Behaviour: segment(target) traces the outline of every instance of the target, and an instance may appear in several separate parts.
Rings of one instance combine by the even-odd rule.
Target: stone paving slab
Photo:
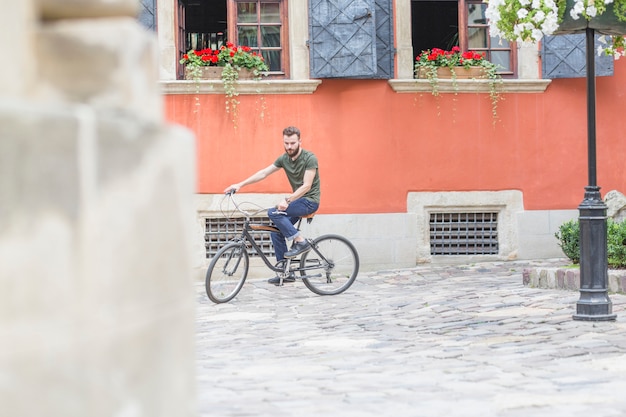
[[[626,294],[611,294],[616,322],[587,322],[571,320],[580,294],[576,291],[528,288],[522,284],[522,270],[529,267],[567,264],[567,259],[529,262],[497,262],[466,265],[422,265],[408,269],[362,273],[347,293],[322,298],[309,291],[301,282],[276,287],[259,280],[246,283],[236,299],[226,304],[215,305],[207,299],[202,282],[197,285],[197,355],[199,416],[464,416],[497,417],[562,416],[626,416]]]

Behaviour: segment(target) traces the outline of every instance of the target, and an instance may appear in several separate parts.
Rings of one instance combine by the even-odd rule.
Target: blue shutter
[[[586,35],[584,34],[574,34],[550,36],[543,37],[542,46],[542,78],[546,79],[565,78],[577,78],[586,76]],[[596,76],[609,76],[613,75],[613,58],[605,55],[599,56],[594,50],[595,58],[595,70]],[[600,44],[598,39],[600,35],[596,35],[595,43],[597,48]]]
[[[376,38],[375,5],[374,0],[310,0],[310,52],[311,74],[312,78],[356,78],[375,77],[378,72],[376,49]]]
[[[156,31],[157,26],[156,13],[156,0],[141,0],[140,9],[137,19],[142,25],[149,30]]]
[[[376,41],[377,63],[378,67],[376,76],[372,78],[390,79],[394,77],[394,56],[393,31],[392,8],[391,0],[375,0],[376,8],[375,20],[376,22]]]

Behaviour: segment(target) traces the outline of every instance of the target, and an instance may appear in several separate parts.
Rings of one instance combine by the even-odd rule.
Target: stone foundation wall
[[[523,285],[535,288],[546,288],[553,289],[574,290],[576,291],[580,289],[580,272],[579,268],[531,268],[523,270]],[[626,270],[609,270],[607,284],[609,292],[616,293],[626,293]]]

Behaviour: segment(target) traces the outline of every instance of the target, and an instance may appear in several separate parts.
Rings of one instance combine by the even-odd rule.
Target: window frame
[[[459,16],[459,27],[464,29],[459,31],[459,46],[463,52],[471,50],[480,53],[485,52],[486,59],[491,60],[491,55],[493,51],[510,51],[509,64],[511,71],[498,71],[503,78],[517,78],[517,50],[515,42],[509,42],[509,48],[504,48],[494,47],[492,43],[492,39],[489,32],[489,27],[487,23],[481,24],[473,24],[471,27],[478,27],[486,29],[487,39],[487,48],[469,48],[469,34],[470,28],[468,6],[471,4],[482,5],[486,4],[481,0],[458,0]]]
[[[281,71],[272,71],[265,73],[268,78],[280,79],[289,78],[290,74],[289,47],[288,12],[288,0],[227,0],[227,24],[228,40],[232,39],[235,44],[240,45],[238,37],[237,3],[249,3],[253,2],[260,6],[261,3],[279,3],[280,22],[281,26],[280,30],[281,46]],[[259,18],[256,23],[257,27],[263,26],[260,20],[260,7],[257,7],[257,14]],[[257,35],[259,39],[261,35],[257,31]],[[276,48],[268,48],[269,51]]]

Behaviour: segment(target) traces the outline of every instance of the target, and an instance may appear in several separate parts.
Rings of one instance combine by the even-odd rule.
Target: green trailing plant
[[[497,87],[502,81],[498,71],[498,66],[487,60],[483,54],[477,52],[471,51],[462,52],[458,46],[454,46],[448,51],[437,48],[422,51],[416,58],[414,67],[415,78],[420,78],[421,73],[425,75],[431,86],[431,91],[433,96],[439,96],[439,89],[438,68],[449,68],[454,90],[458,90],[457,75],[456,70],[460,68],[468,69],[473,67],[477,67],[481,68],[484,75],[480,77],[489,80],[489,94],[492,107],[492,117],[497,118],[497,108],[500,97]]]
[[[226,64],[222,73],[222,80],[224,84],[224,89],[226,100],[226,112],[230,114],[233,122],[236,126],[238,106],[239,102],[237,98],[239,93],[236,90],[236,86],[239,76],[239,71],[230,64]]]
[[[609,268],[618,269],[626,268],[626,222],[616,222],[611,219],[607,219],[607,260]],[[572,220],[563,223],[555,234],[559,245],[563,251],[566,257],[570,259],[574,264],[579,264],[580,260],[580,231],[579,220]]]

